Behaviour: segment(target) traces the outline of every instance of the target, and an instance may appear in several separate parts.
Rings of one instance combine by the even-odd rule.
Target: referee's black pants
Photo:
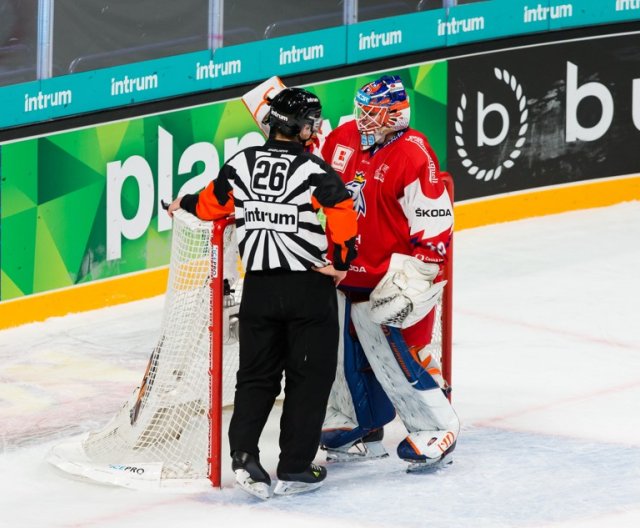
[[[300,472],[305,470],[313,460],[317,452],[328,399],[336,370],[339,333],[336,292],[332,278],[314,271],[292,271],[276,270],[265,272],[250,272],[245,275],[239,317],[239,365],[233,413],[229,429],[230,449],[244,451],[255,455],[259,454],[258,442],[275,400],[280,392],[283,371],[285,375],[285,394],[280,426],[280,459],[277,472]]]

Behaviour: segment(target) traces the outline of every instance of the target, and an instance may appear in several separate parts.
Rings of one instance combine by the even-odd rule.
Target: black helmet
[[[319,98],[313,94],[301,88],[285,88],[270,100],[270,111],[267,115],[268,122],[270,127],[271,134],[278,130],[283,134],[287,136],[297,136],[307,124],[311,127],[312,133],[316,133],[321,125],[321,104]]]

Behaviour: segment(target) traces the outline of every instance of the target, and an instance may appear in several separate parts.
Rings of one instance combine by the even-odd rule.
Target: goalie
[[[387,456],[381,441],[384,426],[398,414],[409,434],[397,447],[399,457],[410,462],[409,470],[437,467],[448,462],[459,432],[459,421],[445,394],[446,387],[437,360],[426,352],[434,323],[434,307],[442,294],[441,268],[446,259],[453,228],[452,202],[440,177],[438,161],[425,136],[409,127],[410,105],[400,76],[384,76],[360,88],[355,97],[356,119],[339,126],[327,137],[322,149],[322,156],[341,176],[351,194],[358,217],[357,255],[339,289],[339,310],[342,323],[338,370],[329,401],[321,441],[329,460],[347,460]]]

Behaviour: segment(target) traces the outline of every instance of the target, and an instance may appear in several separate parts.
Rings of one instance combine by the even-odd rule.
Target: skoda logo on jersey
[[[454,138],[461,163],[469,175],[480,181],[488,182],[500,178],[504,170],[511,169],[516,163],[522,152],[521,150],[526,141],[526,134],[528,130],[528,119],[527,100],[522,87],[517,78],[506,69],[494,68],[494,76],[499,82],[491,95],[478,91],[471,100],[463,93],[456,109],[455,130]],[[468,119],[473,107],[475,109],[476,119]],[[476,131],[473,130],[469,122],[476,122]],[[500,102],[496,101],[496,96],[504,98]]]
[[[366,216],[366,205],[363,193],[363,189],[366,184],[363,172],[358,171],[355,175],[354,179],[347,183],[345,186],[347,190],[350,194],[354,203],[354,209],[358,215]]]

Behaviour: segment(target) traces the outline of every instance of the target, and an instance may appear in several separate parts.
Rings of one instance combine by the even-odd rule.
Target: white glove
[[[371,319],[378,324],[403,328],[411,326],[426,316],[440,300],[447,281],[442,281],[433,285],[433,281],[438,274],[439,268],[438,264],[427,263],[408,255],[394,253],[391,258],[389,268],[387,272],[372,292],[370,296]]]

